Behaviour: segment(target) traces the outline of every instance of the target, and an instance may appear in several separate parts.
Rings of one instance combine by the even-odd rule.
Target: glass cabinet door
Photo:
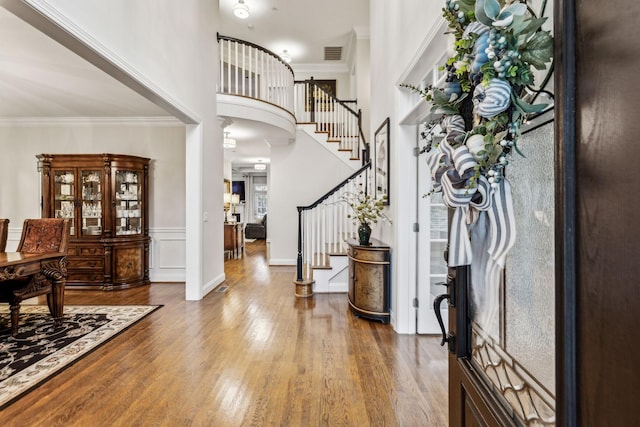
[[[116,212],[115,231],[116,235],[142,234],[142,175],[140,171],[120,170],[116,170],[114,182],[115,186]]]
[[[82,236],[91,235],[98,235],[102,234],[102,204],[101,171],[97,170],[81,170],[81,215],[82,220],[81,229]]]
[[[54,173],[54,218],[68,218],[72,220],[71,223],[70,234],[75,235],[75,177],[74,170],[56,170]]]

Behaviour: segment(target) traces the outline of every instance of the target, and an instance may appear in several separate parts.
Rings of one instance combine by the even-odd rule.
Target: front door
[[[555,317],[555,273],[554,244],[555,240],[554,111],[550,110],[538,115],[523,127],[517,146],[524,156],[512,153],[505,175],[511,184],[516,235],[515,243],[508,253],[504,267],[498,275],[485,274],[488,242],[492,225],[485,215],[477,219],[470,233],[473,260],[472,265],[450,268],[448,276],[449,311],[449,329],[448,334],[449,360],[450,426],[556,426]],[[542,90],[537,101],[553,104],[551,72],[546,70],[536,74],[537,91]],[[553,2],[533,0],[526,3],[539,16],[546,16],[548,21],[543,28],[549,30],[553,27]]]
[[[509,165],[519,172],[508,177],[512,186],[514,215],[516,219],[516,241],[507,256],[504,270],[494,283],[483,283],[482,258],[477,251],[471,266],[450,268],[451,305],[449,309],[451,348],[449,359],[450,373],[450,414],[452,426],[498,425],[547,426],[555,425],[555,336],[554,217],[554,179],[553,168],[554,148],[553,111],[536,119],[518,140],[527,157],[513,158]],[[479,228],[486,226],[481,218],[474,227]],[[480,238],[475,229],[470,238]]]

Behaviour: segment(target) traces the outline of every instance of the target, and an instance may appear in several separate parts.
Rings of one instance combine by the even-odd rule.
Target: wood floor
[[[346,294],[319,294],[307,300],[294,297],[293,267],[267,267],[263,240],[247,244],[245,257],[225,262],[227,291],[210,293],[200,302],[184,301],[184,284],[153,284],[149,287],[113,292],[67,290],[65,304],[164,304],[162,308],[0,412],[0,426],[371,426],[447,426],[447,354],[436,337],[397,335],[390,326],[354,317],[349,311]]]

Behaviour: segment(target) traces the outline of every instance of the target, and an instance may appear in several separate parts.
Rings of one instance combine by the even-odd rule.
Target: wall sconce
[[[280,56],[282,60],[286,62],[286,63],[290,63],[292,59],[290,55],[289,55],[287,50],[285,49]]]
[[[235,148],[237,143],[235,139],[231,138],[229,138],[229,132],[224,132],[223,147],[226,148]]]
[[[266,164],[262,163],[261,164],[262,160],[258,160],[259,163],[254,164],[254,169],[262,171],[262,170],[266,170]]]
[[[249,17],[249,10],[248,6],[244,3],[244,0],[238,0],[238,3],[234,6],[233,11],[235,16],[241,19],[245,19]]]

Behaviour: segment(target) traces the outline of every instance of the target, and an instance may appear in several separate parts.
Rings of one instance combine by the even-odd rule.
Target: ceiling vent
[[[342,47],[324,47],[324,60],[333,61],[340,61],[342,56]]]

